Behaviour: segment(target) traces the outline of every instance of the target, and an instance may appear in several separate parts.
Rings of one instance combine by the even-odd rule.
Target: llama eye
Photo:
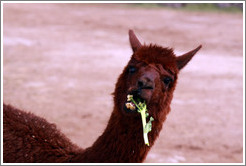
[[[172,78],[168,77],[164,77],[166,78],[162,78],[164,79],[162,80],[165,85],[167,86],[173,81]]]
[[[129,73],[131,73],[131,74],[136,72],[136,68],[132,66],[131,65],[128,69]]]

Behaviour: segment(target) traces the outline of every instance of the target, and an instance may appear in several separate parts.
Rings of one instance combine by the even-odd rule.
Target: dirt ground
[[[84,148],[90,146],[103,131],[106,125],[112,110],[113,104],[111,95],[118,77],[131,55],[128,38],[128,29],[133,29],[141,41],[147,44],[153,43],[174,48],[178,56],[202,44],[203,48],[180,74],[177,86],[171,106],[172,110],[166,121],[159,137],[146,159],[145,163],[238,163],[243,162],[243,74],[243,13],[227,13],[179,11],[174,10],[132,7],[120,4],[38,4],[3,4],[3,101],[46,118],[50,122],[57,124],[58,128],[63,132],[75,143]]]

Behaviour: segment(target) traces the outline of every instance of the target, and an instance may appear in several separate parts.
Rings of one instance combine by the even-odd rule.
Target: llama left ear
[[[200,46],[199,46],[195,49],[184,54],[180,56],[176,57],[176,63],[179,70],[181,70],[192,58],[200,49],[202,46],[201,44]]]
[[[129,30],[129,38],[130,44],[132,48],[133,52],[136,52],[142,45],[138,39],[133,31],[134,30]]]

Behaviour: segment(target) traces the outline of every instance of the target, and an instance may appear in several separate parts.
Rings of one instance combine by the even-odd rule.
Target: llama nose
[[[138,80],[137,84],[139,89],[154,89],[154,83],[150,78],[146,77],[142,77]]]

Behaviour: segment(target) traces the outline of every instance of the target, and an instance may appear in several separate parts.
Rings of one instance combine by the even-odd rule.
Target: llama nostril
[[[141,88],[144,86],[144,82],[141,80],[139,80],[138,83],[138,87]]]

